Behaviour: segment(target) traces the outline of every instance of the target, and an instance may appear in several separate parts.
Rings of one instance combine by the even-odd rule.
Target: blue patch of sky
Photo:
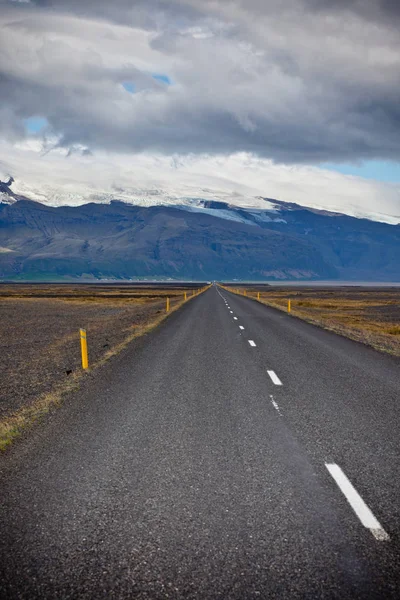
[[[166,75],[164,74],[152,74],[153,79],[159,81],[168,85],[171,85],[172,83],[171,79]]]
[[[48,125],[48,122],[46,118],[38,116],[34,116],[24,119],[24,123],[26,128],[29,133],[38,133]]]
[[[347,175],[358,176],[368,179],[372,179],[385,182],[395,183],[400,182],[400,162],[390,161],[366,161],[359,164],[343,163],[344,164],[326,163],[319,165],[320,167],[341,173]]]
[[[122,85],[126,91],[132,94],[136,93],[135,92],[135,85],[134,83],[129,81],[124,81],[126,82],[122,82]]]
[[[151,77],[157,81],[158,81],[166,85],[172,85],[172,80],[166,74],[162,74],[156,73],[155,74],[151,74]],[[135,84],[131,81],[123,81],[121,83],[123,87],[127,92],[131,94],[135,94],[136,92],[136,88]]]

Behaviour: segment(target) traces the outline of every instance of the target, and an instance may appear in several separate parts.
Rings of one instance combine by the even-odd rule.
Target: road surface
[[[400,361],[214,286],[175,313],[158,329],[138,340],[96,373],[44,424],[34,430],[2,460],[1,475],[0,598],[78,598],[212,598],[231,599],[264,598],[400,598],[400,480],[399,475]]]

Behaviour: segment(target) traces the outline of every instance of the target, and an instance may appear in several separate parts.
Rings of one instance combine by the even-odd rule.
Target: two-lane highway
[[[3,458],[1,480],[0,597],[8,598],[399,598],[399,435],[400,409],[396,401],[400,387],[399,361],[214,286],[172,315],[158,330],[136,342],[99,372],[45,424]]]

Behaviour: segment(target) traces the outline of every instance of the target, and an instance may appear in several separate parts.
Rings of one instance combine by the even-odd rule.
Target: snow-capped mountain
[[[0,278],[35,279],[48,278],[61,280],[65,277],[120,278],[230,279],[275,280],[333,279],[365,281],[400,281],[400,226],[359,219],[341,214],[302,207],[294,203],[258,199],[267,209],[236,206],[219,201],[189,198],[179,204],[141,206],[115,200],[74,206],[52,207],[5,192],[12,200],[6,204],[0,202]]]
[[[132,205],[145,207],[158,206],[170,206],[196,212],[201,212],[225,219],[244,223],[256,220],[267,222],[279,219],[280,207],[272,200],[255,197],[234,196],[221,192],[215,192],[204,188],[196,192],[202,195],[185,196],[172,189],[150,189],[126,190],[119,188],[112,193],[92,193],[82,194],[63,191],[57,192],[48,187],[39,192],[20,182],[16,184],[11,176],[7,182],[0,182],[0,202],[10,204],[19,199],[26,199],[35,201],[45,205],[54,207],[67,206],[79,206],[90,203],[103,204],[109,204],[116,200]],[[254,216],[249,219],[246,214],[230,210],[229,207],[243,209]],[[264,212],[271,213],[270,217]]]
[[[192,210],[208,210],[207,202],[221,202],[234,208],[276,213],[280,207],[269,196],[253,195],[244,185],[241,192],[225,189],[223,185],[219,187],[206,187],[202,185],[197,186],[184,183],[176,187],[165,181],[158,181],[154,184],[147,182],[137,184],[133,181],[131,186],[114,184],[108,189],[102,189],[101,185],[89,187],[76,182],[72,178],[59,186],[45,182],[37,183],[27,182],[19,178],[12,179],[10,185],[0,181],[0,202],[8,203],[17,198],[25,198],[39,202],[45,205],[54,207],[63,206],[80,206],[88,203],[107,204],[116,199],[132,205],[147,207],[156,206],[178,206]],[[334,206],[326,206],[325,202],[312,201],[308,198],[301,205],[307,208],[337,212],[358,218],[366,218],[374,221],[392,224],[400,224],[400,215],[387,214],[349,202],[344,210]],[[232,215],[219,212],[218,217],[232,219]],[[266,219],[265,214],[261,218]]]

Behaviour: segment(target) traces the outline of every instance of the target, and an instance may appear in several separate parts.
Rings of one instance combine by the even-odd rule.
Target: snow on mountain
[[[266,222],[279,219],[279,203],[275,204],[273,200],[249,194],[229,191],[221,188],[212,188],[183,184],[177,188],[160,181],[156,187],[148,183],[137,187],[133,185],[130,187],[113,185],[111,190],[100,189],[76,183],[72,180],[59,188],[48,183],[30,184],[20,179],[16,179],[8,189],[3,182],[0,189],[0,202],[9,204],[15,201],[13,196],[22,196],[49,206],[78,206],[89,203],[109,203],[114,200],[119,200],[127,203],[146,207],[160,205],[173,206],[194,211],[205,211],[221,218],[243,222]],[[396,224],[400,223],[400,217],[389,215],[376,211],[366,210],[355,204],[347,205],[346,210],[337,210],[333,207],[324,207],[321,202],[309,201],[304,204],[305,208],[335,212],[361,218],[365,218],[375,221]],[[251,214],[252,219],[248,221],[245,215],[240,215],[238,211],[222,210],[207,206],[208,202],[220,202],[235,209],[242,209]]]
[[[83,189],[74,192],[64,188],[58,189],[48,185],[44,185],[39,189],[18,180],[13,184],[13,191],[18,194],[47,205],[55,207],[64,205],[77,206],[91,202],[98,203],[108,203],[114,200],[120,200],[132,204],[143,206],[168,205],[181,205],[202,208],[204,201],[217,201],[243,208],[252,208],[275,211],[274,204],[262,198],[229,193],[221,190],[215,190],[204,188],[196,188],[188,186],[181,186],[179,190],[171,187],[158,188],[144,187],[120,188],[116,186],[114,191]]]
[[[274,213],[278,210],[273,203],[262,198],[229,193],[219,190],[213,190],[206,188],[197,189],[190,186],[184,186],[179,190],[170,187],[160,188],[142,187],[129,189],[116,187],[113,192],[85,189],[74,192],[67,189],[58,190],[49,185],[43,185],[40,190],[36,187],[28,185],[22,181],[18,180],[13,183],[13,192],[17,194],[46,205],[55,207],[64,205],[77,206],[89,203],[109,203],[114,200],[122,201],[130,204],[148,207],[159,205],[173,206],[193,211],[204,211],[220,218],[242,222],[250,222],[246,218],[228,210],[215,209],[206,207],[208,202],[220,202],[234,207],[246,209],[257,209],[262,212],[267,211]],[[10,196],[3,194],[5,202],[10,203]]]
[[[103,151],[97,151],[93,155],[70,151],[57,145],[57,140],[45,142],[31,138],[12,146],[0,140],[0,180],[7,181],[6,176],[11,173],[15,179],[11,187],[15,193],[51,206],[69,205],[76,206],[90,202],[107,203],[114,199],[144,206],[151,206],[159,204],[204,207],[203,201],[220,201],[235,207],[264,212],[273,210],[273,204],[263,198],[274,198],[301,206],[389,223],[400,223],[400,185],[380,182],[342,174],[326,169],[304,165],[283,165],[242,152],[226,156],[194,155],[177,156],[143,153],[114,155]]]
[[[169,186],[164,188],[141,187],[137,188],[117,188],[113,191],[92,190],[88,188],[77,191],[73,191],[66,188],[58,189],[46,184],[39,189],[17,179],[12,185],[12,196],[5,191],[0,191],[0,202],[10,204],[16,201],[13,195],[21,196],[49,206],[78,206],[89,203],[104,203],[108,204],[114,200],[119,200],[130,204],[148,207],[160,205],[172,206],[193,211],[205,212],[224,219],[247,223],[276,221],[277,222],[286,222],[279,218],[280,206],[272,200],[263,198],[259,196],[249,196],[236,193],[230,193],[223,190],[204,188],[197,189],[190,186],[182,186],[179,190]],[[377,212],[363,211],[357,206],[350,206],[346,213],[359,218],[367,218],[374,221],[398,224],[400,219]],[[221,202],[235,209],[242,209],[252,217],[250,221],[245,215],[235,211],[211,208],[206,205],[210,202]],[[309,202],[307,208],[319,210],[324,210],[322,206],[314,202]]]
[[[8,194],[0,191],[0,203],[5,204],[12,204],[17,201],[16,200]]]
[[[253,225],[257,222],[286,221],[275,217],[279,212],[280,208],[270,201],[259,197],[248,197],[229,194],[204,188],[200,190],[186,190],[193,195],[184,196],[174,189],[159,189],[143,188],[136,190],[119,189],[114,193],[100,192],[85,194],[54,190],[47,186],[42,191],[28,186],[22,182],[16,182],[12,189],[19,195],[46,205],[55,207],[64,205],[75,206],[90,203],[109,203],[116,200],[122,201],[130,204],[148,207],[159,205],[171,206],[193,212],[203,212],[219,218]],[[16,200],[6,193],[0,193],[0,202],[10,204]],[[226,208],[215,208],[209,204],[222,203]],[[265,212],[270,212],[271,216],[266,215]],[[196,191],[202,195],[195,195]]]

